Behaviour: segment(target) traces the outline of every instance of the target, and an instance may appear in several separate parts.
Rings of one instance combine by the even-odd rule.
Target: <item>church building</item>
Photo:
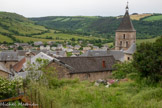
[[[125,51],[129,49],[132,44],[133,46],[133,43],[136,43],[136,30],[135,30],[129,15],[129,10],[128,5],[127,3],[125,15],[124,16],[117,30],[116,29],[115,42],[115,50],[123,50]]]

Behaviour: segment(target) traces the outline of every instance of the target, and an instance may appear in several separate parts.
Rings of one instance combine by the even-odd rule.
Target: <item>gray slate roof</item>
[[[48,51],[47,54],[52,55],[58,55],[64,57],[64,56],[66,52],[64,51]]]
[[[80,56],[82,56],[86,57],[84,56],[88,57],[99,56],[108,56],[113,55],[115,59],[116,60],[120,61],[124,61],[124,52],[119,50],[114,50],[102,51],[98,51],[90,50],[85,53]]]
[[[60,63],[65,64],[73,68],[73,70],[69,73],[81,73],[96,72],[108,71],[111,70],[109,71],[113,70],[112,66],[114,65],[115,61],[114,57],[112,56],[99,56],[95,57],[67,57],[57,58],[62,62]],[[103,61],[105,61],[105,66],[107,67],[103,67]]]
[[[119,26],[117,30],[115,31],[136,31],[134,28],[134,27],[130,18],[128,10],[127,10],[122,20],[122,21]]]
[[[129,47],[130,48],[123,53],[129,54],[133,54],[136,50],[136,44],[134,43]]]
[[[18,55],[18,53],[16,52],[10,51],[6,51],[4,52],[0,52],[0,60],[1,62],[8,61],[18,61],[19,60]]]

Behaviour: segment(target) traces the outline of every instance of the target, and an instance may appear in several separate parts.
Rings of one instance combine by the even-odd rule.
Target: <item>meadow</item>
[[[1,43],[6,42],[12,43],[13,41],[14,40],[10,40],[12,39],[8,37],[0,34],[0,41]]]
[[[162,20],[162,15],[154,15],[156,16],[151,16],[147,18],[144,19],[144,21],[157,21]]]
[[[36,83],[33,83],[32,86],[34,88],[30,88],[30,92],[31,90],[34,96],[34,92],[36,89],[38,94],[39,92],[39,99],[35,98],[32,98],[32,100],[36,101],[44,107],[49,108],[51,107],[51,102],[53,107],[60,108],[161,108],[162,104],[162,88],[160,87],[156,87],[142,86],[131,80],[124,82],[116,83],[107,88],[103,85],[96,86],[95,87],[94,82],[82,81],[76,80],[78,79],[72,80],[67,80],[63,79],[65,80],[61,80],[54,82],[57,86],[56,88],[50,89],[44,86],[41,86]]]

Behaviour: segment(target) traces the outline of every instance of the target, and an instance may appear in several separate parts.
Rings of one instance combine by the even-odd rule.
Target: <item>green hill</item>
[[[122,16],[118,17],[111,17],[89,16],[88,17],[84,16],[52,16],[48,17],[34,18],[29,18],[32,20],[36,22],[36,24],[42,25],[48,28],[50,28],[60,30],[65,33],[74,33],[87,35],[100,36],[106,38],[110,38],[115,35],[115,31],[119,25],[122,19]],[[150,38],[162,35],[162,28],[161,30],[162,22],[161,18],[162,19],[161,14],[158,14],[160,16],[157,16],[157,14],[148,14],[138,15],[131,15],[132,20],[133,19],[132,23],[133,21],[134,26],[137,31],[137,38],[142,39]]]
[[[13,36],[17,35],[26,36],[30,36],[34,34],[40,34],[47,31],[48,30],[44,27],[39,25],[35,25],[33,21],[31,21],[24,17],[15,13],[1,12],[0,13],[0,36],[3,37],[3,40],[0,41],[1,42],[5,41],[8,42],[19,41]]]
[[[88,37],[75,34],[69,34],[63,33],[59,31],[53,30],[48,29],[43,26],[36,24],[32,21],[22,16],[15,13],[4,12],[0,12],[0,39],[1,37],[0,43],[6,42],[10,43],[15,42],[24,42],[37,41],[41,41],[45,42],[53,40],[54,41],[62,41],[66,40],[70,41],[72,38],[79,39],[85,39],[90,40],[99,39],[101,38],[93,37]]]

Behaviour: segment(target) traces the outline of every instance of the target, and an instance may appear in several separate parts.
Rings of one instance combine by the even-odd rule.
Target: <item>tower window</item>
[[[130,60],[130,57],[128,57],[127,60]]]
[[[128,49],[128,41],[126,41],[126,46]]]
[[[120,46],[122,46],[122,41],[120,41]]]
[[[125,39],[125,34],[123,34],[123,39]]]

